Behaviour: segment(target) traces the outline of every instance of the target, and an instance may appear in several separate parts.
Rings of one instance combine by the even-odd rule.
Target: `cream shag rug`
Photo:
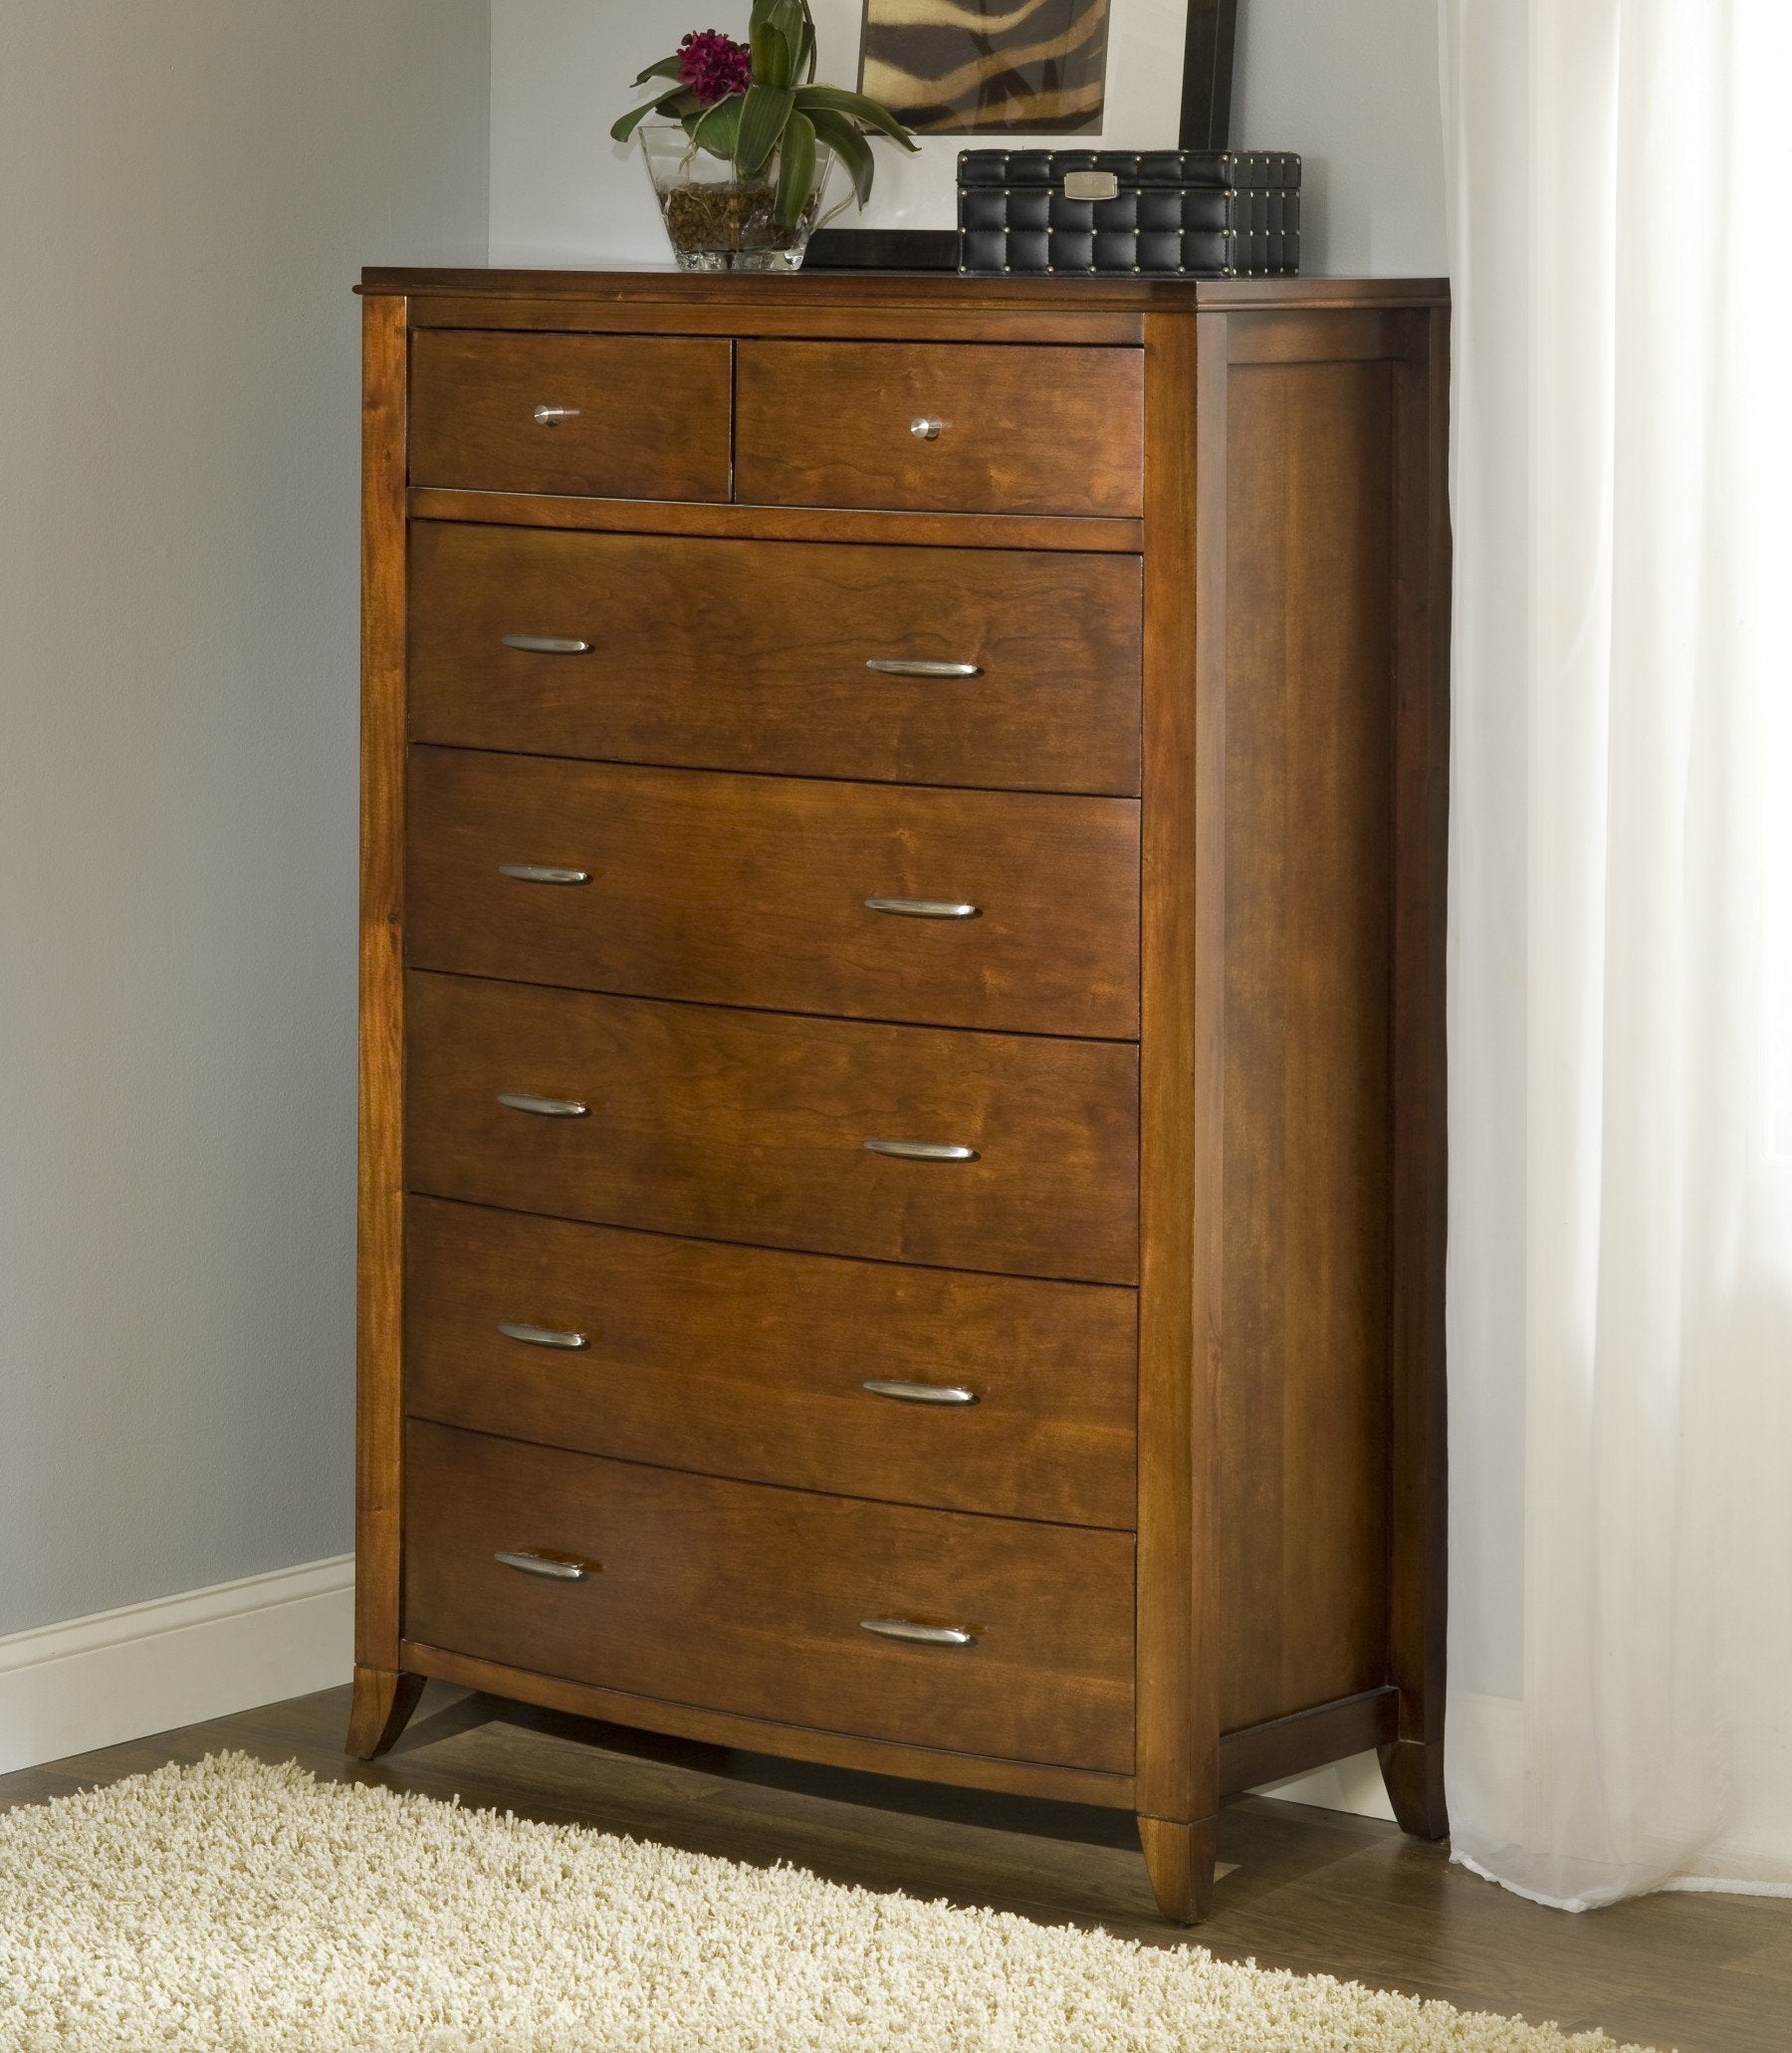
[[[1094,1934],[836,1886],[787,1867],[769,1872],[580,1829],[526,1822],[375,1787],[319,1783],[304,1771],[229,1753],[0,1817],[0,2046],[5,2052],[336,2053],[345,2048],[428,2053],[702,2053],[700,2049],[946,2053],[1558,2053],[1610,2047],[1604,2035],[1574,2037],[1335,1982],[1219,1963],[1198,1948],[1156,1949]]]

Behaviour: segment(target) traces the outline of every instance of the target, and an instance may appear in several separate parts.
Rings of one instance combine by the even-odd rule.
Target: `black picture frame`
[[[1225,149],[1230,142],[1238,0],[1189,0],[1178,146],[1183,149]],[[804,267],[815,270],[952,272],[958,267],[956,229],[822,229],[811,238]]]
[[[1186,38],[1179,147],[1185,150],[1228,148],[1230,141],[1238,0],[1190,0]]]

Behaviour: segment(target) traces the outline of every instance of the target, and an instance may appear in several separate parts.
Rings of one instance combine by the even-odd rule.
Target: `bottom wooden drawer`
[[[1118,1773],[1133,1771],[1133,1545],[1131,1535],[906,1507],[703,1477],[536,1447],[414,1420],[406,1430],[405,1637],[495,1663],[638,1695],[914,1745]],[[969,1631],[969,1645],[909,1643],[866,1630],[866,1619]],[[501,1562],[506,1552],[587,1564],[581,1580],[550,1579]]]

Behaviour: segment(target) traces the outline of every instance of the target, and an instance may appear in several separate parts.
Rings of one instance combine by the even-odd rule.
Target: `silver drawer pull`
[[[588,1115],[588,1106],[580,1101],[546,1097],[523,1093],[499,1093],[497,1101],[508,1108],[538,1116],[558,1118],[580,1118]]]
[[[576,1331],[551,1329],[527,1323],[515,1322],[499,1322],[497,1329],[501,1335],[521,1343],[544,1348],[565,1350],[583,1350],[589,1343],[585,1334]]]
[[[982,916],[977,905],[964,902],[886,897],[871,897],[863,901],[865,908],[879,913],[912,918],[936,920],[968,920]]]
[[[962,1406],[975,1404],[979,1401],[976,1392],[961,1386],[940,1386],[909,1382],[872,1379],[865,1381],[861,1386],[864,1391],[875,1396],[903,1402],[928,1405]]]
[[[945,424],[940,419],[923,416],[910,421],[910,434],[917,439],[931,442],[938,439]]]
[[[576,655],[590,652],[593,645],[582,639],[524,633],[513,633],[502,636],[502,645],[519,651],[562,655]]]
[[[497,1551],[493,1557],[498,1563],[531,1575],[565,1582],[582,1581],[591,1569],[601,1565],[527,1551]]]
[[[966,1628],[929,1626],[902,1619],[871,1618],[859,1621],[862,1630],[890,1639],[923,1645],[962,1647],[976,1644],[976,1634]]]
[[[861,1144],[865,1151],[897,1159],[960,1163],[980,1160],[977,1150],[962,1146],[902,1140],[867,1139]]]
[[[568,419],[579,417],[580,409],[543,404],[534,407],[533,418],[537,424],[551,428]]]
[[[590,881],[590,873],[581,869],[547,866],[522,863],[505,863],[499,865],[499,873],[509,878],[536,884],[569,886],[584,885]]]
[[[973,663],[895,658],[875,658],[866,660],[865,667],[873,672],[898,676],[952,679],[977,677],[982,674],[980,666]]]

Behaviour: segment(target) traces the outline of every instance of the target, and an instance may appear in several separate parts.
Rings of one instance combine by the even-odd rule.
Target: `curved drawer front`
[[[416,332],[411,342],[409,468],[412,484],[482,490],[628,498],[727,501],[730,489],[731,343],[715,339],[547,335],[445,330]]]
[[[655,1231],[896,1260],[1070,1279],[1133,1283],[1137,1269],[1138,1063],[1134,1045],[818,1020],[607,997],[414,972],[408,978],[407,1157],[411,1189],[427,1194]],[[945,1159],[886,1152],[913,1146],[954,1151]]]
[[[738,343],[735,494],[739,501],[769,504],[1136,518],[1142,512],[1143,350],[1133,347],[745,341]]]
[[[411,526],[410,715],[414,739],[481,748],[669,765],[978,787],[1135,795],[1140,791],[1141,583],[1137,558],[567,533],[420,522]],[[515,648],[506,636],[586,645],[582,650]]]
[[[948,1508],[1129,1529],[1134,1519],[1136,1298],[1132,1290],[933,1270],[681,1240],[412,1198],[407,1208],[405,1404],[412,1415],[532,1442],[753,1481]]]
[[[636,1695],[909,1744],[1129,1774],[1133,1770],[1133,1545],[1130,1535],[864,1502],[616,1463],[413,1422],[407,1430],[405,1637],[462,1654]],[[903,1639],[865,1630],[863,1620],[968,1636],[968,1643]]]
[[[411,753],[407,907],[410,962],[420,967],[611,992],[853,1017],[1107,1037],[1138,1033],[1138,802],[664,771],[423,747]]]

